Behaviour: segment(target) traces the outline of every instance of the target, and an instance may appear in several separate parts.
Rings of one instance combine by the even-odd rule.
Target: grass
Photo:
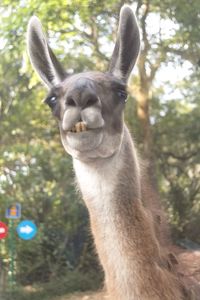
[[[64,277],[56,279],[48,283],[42,284],[26,287],[21,287],[15,288],[14,292],[8,292],[4,294],[2,299],[0,297],[0,300],[53,300],[57,297],[65,295],[77,291],[81,292],[89,290],[96,290],[100,288],[101,282],[101,274],[93,273],[86,274],[75,271],[69,272]]]

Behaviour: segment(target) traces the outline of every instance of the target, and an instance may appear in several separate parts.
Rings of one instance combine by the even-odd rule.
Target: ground
[[[54,299],[57,300],[104,300],[104,299],[106,300],[107,298],[106,296],[99,292],[87,292],[83,293],[74,293],[71,295],[64,296]]]

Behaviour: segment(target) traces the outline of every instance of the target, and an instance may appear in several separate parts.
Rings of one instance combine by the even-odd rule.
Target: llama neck
[[[139,200],[141,192],[140,181],[140,173],[139,166],[135,150],[127,128],[125,126],[123,140],[119,151],[113,156],[108,158],[98,159],[88,162],[83,162],[76,159],[73,160],[74,167],[78,184],[89,211],[93,211],[98,214],[101,206],[105,208],[106,205],[114,207],[118,202],[124,192],[127,194],[123,196],[124,200],[132,202],[133,198]],[[116,192],[120,194],[113,199]],[[119,186],[120,181],[123,187],[119,188]]]
[[[125,127],[121,148],[117,154],[111,158],[88,163],[74,160],[74,166],[78,183],[84,199],[89,211],[92,230],[100,260],[105,272],[106,284],[112,299],[129,300],[172,299],[175,294],[170,294],[168,299],[162,287],[159,296],[157,293],[157,281],[160,281],[161,275],[159,271],[160,257],[159,246],[155,236],[151,216],[147,214],[140,200],[140,173],[136,153],[127,128]],[[151,277],[153,271],[157,276],[154,275],[155,283]],[[183,299],[178,297],[175,299]]]

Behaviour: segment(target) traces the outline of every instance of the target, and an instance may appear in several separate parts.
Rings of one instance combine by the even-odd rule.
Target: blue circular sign
[[[20,222],[17,227],[17,232],[19,237],[24,240],[29,240],[33,238],[34,238],[37,233],[37,227],[34,222],[27,220],[23,220],[25,221]]]

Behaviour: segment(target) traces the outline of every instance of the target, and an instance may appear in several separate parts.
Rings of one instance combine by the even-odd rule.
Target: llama
[[[180,277],[176,269],[178,262],[162,240],[162,233],[159,229],[163,215],[152,213],[149,202],[153,196],[146,179],[133,141],[123,119],[123,114],[127,96],[127,81],[139,54],[140,46],[140,40],[138,26],[134,14],[129,6],[124,5],[121,10],[117,39],[111,59],[109,70],[105,73],[91,71],[68,76],[48,45],[40,22],[36,16],[32,17],[28,26],[28,51],[33,66],[49,90],[48,96],[45,101],[58,121],[62,144],[64,148],[72,157],[77,183],[89,212],[91,227],[100,261],[105,273],[105,283],[110,299],[115,300],[169,300],[200,299],[189,291]]]

